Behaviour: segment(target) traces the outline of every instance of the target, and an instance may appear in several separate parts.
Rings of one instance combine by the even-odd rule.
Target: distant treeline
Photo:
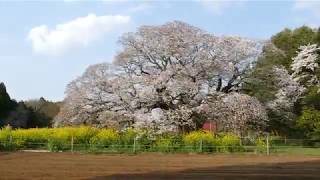
[[[53,119],[58,113],[60,109],[60,104],[58,101],[57,103],[48,101],[42,98],[35,100],[22,101],[18,102],[11,98],[7,92],[6,87],[4,83],[0,83],[0,127],[9,125],[14,128],[22,128],[45,127],[50,127]]]

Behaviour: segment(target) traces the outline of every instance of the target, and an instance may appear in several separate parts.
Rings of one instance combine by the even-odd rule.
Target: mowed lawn
[[[150,153],[140,154],[134,155],[118,154],[113,155],[109,154],[84,154],[74,153],[20,152],[0,153],[0,179],[88,179],[92,180],[99,179],[260,179],[320,179],[320,156],[282,155],[273,155],[269,156],[261,155],[245,155],[181,154],[172,154]]]

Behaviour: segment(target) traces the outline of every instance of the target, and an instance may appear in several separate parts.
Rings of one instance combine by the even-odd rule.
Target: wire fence
[[[84,143],[75,143],[73,138],[67,141],[53,141],[49,139],[45,142],[35,142],[21,141],[10,138],[8,140],[0,142],[0,151],[38,150],[44,150],[54,152],[70,152],[103,153],[131,153],[152,152],[175,153],[239,153],[262,154],[270,155],[271,154],[292,154],[311,155],[320,156],[320,140],[300,139],[290,139],[273,137],[259,138],[242,137],[237,143],[221,144],[201,140],[186,144],[180,141],[172,141],[168,142],[166,139],[155,142],[150,141],[146,142],[137,139],[133,139],[127,143],[121,142],[111,142],[97,143],[97,144],[88,142]]]

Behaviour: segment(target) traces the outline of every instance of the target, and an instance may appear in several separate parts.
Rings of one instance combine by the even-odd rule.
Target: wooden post
[[[202,148],[203,145],[203,142],[201,138],[200,142],[200,146],[199,149],[201,153],[202,151],[203,146]]]
[[[269,143],[269,135],[267,135],[266,142],[267,151],[267,155],[271,154],[270,153],[269,148],[270,150]]]
[[[71,140],[71,151],[73,154],[74,146],[74,137],[72,135]]]
[[[10,133],[9,142],[9,147],[12,148],[12,143],[13,139],[11,134]]]
[[[284,142],[285,146],[287,143],[287,139],[285,135],[284,139],[285,137]]]
[[[133,151],[135,154],[136,150],[136,138],[134,138],[133,147]]]

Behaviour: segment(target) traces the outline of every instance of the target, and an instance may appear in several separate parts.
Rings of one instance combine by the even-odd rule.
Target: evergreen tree
[[[7,93],[6,86],[5,87],[4,83],[0,83],[0,119],[1,117],[0,122],[1,120],[1,119],[5,117],[12,108],[13,108],[14,104],[11,100],[9,94]],[[0,124],[1,126],[1,121]]]

